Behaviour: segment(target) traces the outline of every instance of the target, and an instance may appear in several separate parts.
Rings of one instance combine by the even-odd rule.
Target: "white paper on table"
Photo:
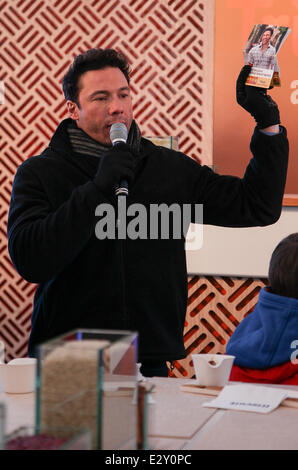
[[[229,385],[225,386],[218,396],[213,400],[209,402],[205,402],[202,406],[206,407],[230,409],[234,410],[264,413],[268,413],[279,406],[282,401],[288,396],[287,391],[263,386],[247,384],[240,384],[238,385]]]

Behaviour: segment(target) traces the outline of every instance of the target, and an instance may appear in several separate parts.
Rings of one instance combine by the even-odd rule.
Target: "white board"
[[[264,227],[242,228],[226,228],[211,226],[207,225],[203,226],[203,239],[202,248],[194,251],[186,250],[187,264],[188,274],[212,275],[238,277],[268,277],[268,268],[271,255],[275,247],[279,241],[291,233],[298,232],[298,207],[285,207],[278,222],[270,226]]]

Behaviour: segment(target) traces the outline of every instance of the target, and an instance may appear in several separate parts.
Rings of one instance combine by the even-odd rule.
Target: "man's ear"
[[[67,109],[68,114],[71,119],[76,120],[79,118],[79,112],[78,107],[76,103],[70,100],[69,99],[66,103]]]

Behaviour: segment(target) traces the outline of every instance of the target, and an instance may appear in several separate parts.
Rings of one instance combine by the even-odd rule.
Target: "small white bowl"
[[[205,386],[217,386],[221,387],[225,386],[228,381],[235,357],[236,356],[217,354],[192,354],[192,358],[196,377],[198,385]]]
[[[12,359],[9,363],[5,364],[0,364],[0,384],[4,392],[9,393],[29,393],[35,391],[36,369],[37,360],[34,358],[20,358],[18,359]]]

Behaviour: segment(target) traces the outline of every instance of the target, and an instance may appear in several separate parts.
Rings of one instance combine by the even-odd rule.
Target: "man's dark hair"
[[[79,106],[78,99],[79,89],[78,85],[80,77],[87,71],[104,69],[108,67],[112,67],[119,68],[126,78],[129,84],[131,70],[127,58],[121,53],[113,49],[107,49],[93,48],[84,53],[77,56],[75,58],[64,77],[62,83],[63,92],[66,100],[70,100],[74,102]]]
[[[279,295],[298,299],[298,233],[293,233],[285,238],[277,245],[272,254],[269,266],[269,282],[272,293]]]
[[[271,32],[271,36],[272,36],[274,32],[273,28],[267,27],[269,28],[267,28],[263,31],[263,35],[266,31],[270,31]]]

